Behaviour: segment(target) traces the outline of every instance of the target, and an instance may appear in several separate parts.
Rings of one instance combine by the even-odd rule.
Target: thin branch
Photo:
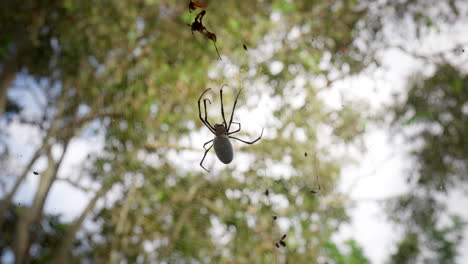
[[[44,204],[47,196],[54,181],[56,180],[58,172],[62,164],[68,149],[70,141],[73,136],[74,135],[70,135],[63,143],[63,150],[60,157],[58,161],[54,161],[51,155],[50,149],[48,155],[50,163],[47,165],[53,164],[50,173],[49,177],[43,182],[44,192],[40,191],[41,183],[39,185],[39,187],[36,193],[32,209],[33,221],[37,221],[37,219],[40,215],[40,213],[43,209]],[[47,175],[42,175],[43,177]],[[42,180],[42,178],[40,182],[44,181]]]
[[[120,118],[124,116],[123,113],[124,112],[97,112],[99,113],[94,113],[86,115],[85,116],[80,118],[74,122],[74,125],[78,127],[80,127],[84,124],[94,120],[98,118],[110,117],[111,118]]]
[[[80,190],[86,193],[92,192],[95,191],[95,190],[89,187],[85,187],[79,184],[78,181],[73,181],[72,179],[68,178],[62,178],[58,177],[57,179],[58,181],[62,181],[67,183]]]
[[[184,224],[186,223],[189,216],[192,211],[192,206],[193,200],[196,195],[198,192],[199,188],[201,185],[201,181],[198,182],[198,183],[192,186],[191,187],[188,192],[184,200],[184,201],[187,205],[182,211],[175,225],[174,226],[173,231],[170,237],[169,242],[162,255],[162,259],[168,256],[171,252],[174,247],[176,242],[179,240],[180,234],[181,231]]]
[[[218,214],[222,214],[223,210],[223,209],[216,206],[216,204],[208,199],[205,198],[201,200],[201,202],[204,206],[208,208],[212,211],[217,213]]]
[[[188,146],[184,146],[176,144],[165,143],[158,141],[153,141],[155,142],[145,144],[145,149],[148,151],[153,152],[158,150],[159,149],[165,149],[184,150],[201,151],[205,151],[201,148],[196,148]]]
[[[40,148],[36,150],[36,151],[31,159],[24,169],[20,176],[15,182],[11,191],[7,194],[3,200],[0,205],[0,216],[2,216],[8,207],[17,191],[22,183],[24,181],[31,171],[32,166],[34,165],[37,160],[42,155],[44,151],[48,151],[51,147],[48,143],[48,139],[50,138],[51,134],[51,130],[49,130],[45,138],[44,137],[43,143]],[[3,220],[3,217],[0,217],[0,225]]]
[[[2,193],[6,193],[7,191],[7,184],[4,180],[3,182],[3,177],[1,181],[0,179],[0,183],[1,191]],[[1,217],[1,213],[0,215]]]
[[[202,148],[198,148],[187,146],[180,145],[176,144],[166,143],[159,141],[153,141],[153,142],[145,144],[144,148],[149,152],[154,152],[160,149],[167,149],[182,150],[186,150],[203,152],[206,151]],[[248,149],[250,147],[247,145],[242,145],[238,146],[233,146],[234,151],[241,151],[245,149]]]
[[[442,61],[442,63],[446,63],[448,61],[446,57],[445,57],[448,53],[452,53],[456,52],[461,49],[459,48],[468,44],[468,42],[464,42],[451,48],[443,49],[445,50],[440,50],[434,53],[429,54],[425,54],[410,50],[407,48],[401,45],[393,45],[388,47],[391,48],[395,48],[400,50],[401,51],[414,57],[422,60],[431,61],[435,63],[437,63],[434,58],[440,58]]]
[[[372,170],[372,171],[369,172],[359,176],[360,177],[355,178],[351,184],[350,184],[345,193],[350,197],[356,186],[358,186],[361,181],[372,176],[375,176],[378,170],[383,167],[384,163],[385,164],[395,156],[396,155],[392,152],[393,153],[387,154],[389,155],[379,162],[376,162],[376,164]]]
[[[404,193],[396,194],[385,197],[367,197],[357,198],[353,198],[352,201],[357,203],[362,202],[374,202],[379,203],[388,201],[394,199],[396,199],[404,197],[409,194],[406,192]]]
[[[47,107],[47,102],[42,102],[40,98],[41,98],[42,95],[37,92],[36,87],[38,86],[34,85],[30,85],[25,83],[26,84],[16,84],[16,87],[20,88],[29,93],[32,97],[32,98],[37,99],[33,102],[36,103],[39,108],[44,109]],[[46,96],[45,94],[44,97]],[[47,101],[46,98],[45,100]]]
[[[25,118],[27,117],[21,116],[19,118],[19,122],[22,124],[30,125],[35,126],[39,126],[37,127],[43,128],[43,119],[39,120],[32,120]]]
[[[25,257],[29,257],[28,253],[31,245],[32,245],[37,237],[31,231],[31,224],[36,224],[40,222],[42,216],[43,208],[51,187],[57,177],[58,171],[62,164],[68,149],[70,141],[73,137],[73,133],[70,133],[63,141],[63,150],[58,161],[55,161],[52,156],[50,147],[47,152],[48,166],[45,172],[41,175],[39,183],[34,196],[33,204],[27,213],[21,214],[19,216],[18,224],[16,228],[15,237],[15,243],[14,247],[15,257],[19,259],[19,263],[23,262]],[[58,103],[57,109],[59,109],[58,114],[59,113],[63,113],[62,109],[65,109],[65,105],[66,97],[61,95],[61,99]],[[67,94],[68,89],[64,88],[64,94]],[[60,118],[60,114],[56,115]],[[76,107],[75,111],[77,111]]]

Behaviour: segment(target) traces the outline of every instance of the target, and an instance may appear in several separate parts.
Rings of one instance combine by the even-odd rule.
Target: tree
[[[217,44],[224,61],[229,60],[238,82],[221,73],[215,74],[216,53],[204,35],[192,34],[188,26],[197,14],[189,13],[186,2],[172,1],[142,0],[138,1],[102,1],[98,2],[64,1],[53,5],[43,4],[44,21],[37,25],[39,34],[46,32],[40,47],[30,44],[28,32],[8,30],[11,41],[3,45],[2,70],[8,68],[10,58],[20,55],[42,54],[41,60],[19,60],[9,76],[15,76],[22,69],[27,69],[26,75],[35,79],[42,96],[47,99],[40,117],[27,116],[24,111],[13,111],[8,124],[27,124],[39,129],[42,139],[33,156],[19,173],[12,168],[15,181],[2,200],[0,211],[2,217],[13,208],[13,197],[40,158],[47,160],[46,169],[38,174],[39,181],[33,204],[18,212],[16,227],[10,234],[17,263],[26,263],[35,259],[27,253],[41,243],[40,232],[34,228],[48,217],[44,212],[44,205],[55,182],[64,181],[90,194],[92,198],[78,218],[64,228],[65,235],[46,260],[57,263],[90,261],[95,262],[137,261],[261,263],[277,259],[284,262],[306,263],[324,254],[321,250],[342,222],[347,221],[346,197],[333,191],[344,157],[334,157],[330,148],[351,144],[365,132],[361,127],[365,107],[340,111],[328,109],[318,96],[319,92],[338,79],[361,71],[373,61],[374,48],[371,44],[377,33],[364,29],[373,19],[372,10],[354,1],[270,1],[246,3],[228,1],[207,6],[204,22],[217,36]],[[236,148],[236,155],[249,157],[249,168],[229,167],[215,174],[202,174],[195,162],[187,170],[172,156],[185,154],[194,148],[184,140],[202,125],[197,119],[196,99],[207,86],[216,87],[225,82],[244,88],[247,96],[239,100],[246,102],[249,96],[267,96],[280,98],[272,110],[272,123],[267,123],[266,134],[259,145]],[[69,146],[76,138],[102,134],[104,146],[100,153],[92,153],[76,175],[60,175],[64,158],[70,154]],[[27,26],[32,23],[21,15],[21,9],[8,2],[10,15]],[[279,252],[273,245],[283,231],[288,233],[287,248]],[[91,218],[99,225],[99,233],[83,228],[84,221]],[[290,225],[287,230],[279,229],[271,217],[273,213]],[[287,206],[278,206],[263,194],[267,188],[276,199],[287,201]],[[322,186],[320,197],[311,192],[318,177]],[[221,230],[227,238],[225,246],[215,242],[221,241],[214,230]],[[313,82],[318,77],[327,81],[322,88]],[[298,105],[290,99],[292,94],[304,99]],[[109,200],[109,189],[122,194]],[[98,189],[83,185],[85,180],[92,181]],[[327,144],[321,141],[321,134],[329,135]],[[355,41],[363,36],[365,32],[364,46]],[[59,157],[54,156],[53,148],[61,149]],[[9,80],[4,87],[16,89]],[[31,53],[19,50],[24,44]],[[250,48],[248,53],[241,46],[245,44]],[[263,88],[255,88],[257,83],[264,83]],[[9,160],[16,158],[4,151]],[[281,172],[276,166],[288,168]]]
[[[404,234],[390,258],[389,263],[455,263],[466,222],[465,220],[456,215],[450,215],[447,210],[447,194],[458,189],[465,189],[466,161],[464,126],[466,116],[463,112],[463,105],[466,100],[465,75],[460,72],[465,62],[453,58],[463,53],[466,43],[450,43],[449,48],[436,47],[429,53],[425,42],[429,37],[445,32],[458,22],[466,22],[462,15],[462,11],[467,5],[461,1],[403,1],[396,4],[387,3],[386,8],[382,8],[382,13],[386,13],[386,18],[400,18],[401,22],[394,23],[395,34],[389,35],[388,47],[397,49],[423,62],[424,66],[420,71],[413,73],[407,84],[408,90],[395,100],[393,105],[384,109],[385,113],[379,116],[391,119],[391,134],[403,135],[411,148],[410,156],[414,165],[405,174],[409,188],[408,193],[387,201],[388,217],[403,228]],[[436,15],[425,11],[425,7],[433,5],[439,11]],[[431,74],[427,72],[432,66],[435,70]]]
[[[415,263],[415,260],[444,263],[454,263],[458,254],[458,246],[463,238],[462,234],[467,222],[459,216],[450,216],[450,224],[441,224],[441,218],[447,216],[447,206],[443,198],[450,192],[459,189],[466,190],[466,175],[468,171],[466,140],[468,135],[466,108],[465,104],[468,99],[468,78],[451,65],[443,63],[438,65],[436,70],[430,77],[415,76],[411,84],[406,99],[395,105],[392,109],[394,127],[404,126],[397,130],[404,131],[413,128],[413,133],[405,133],[409,142],[418,142],[411,154],[417,165],[408,173],[407,180],[413,191],[397,199],[392,200],[388,205],[395,220],[404,224],[407,236],[400,242],[399,247],[392,257],[392,263]],[[424,254],[427,250],[433,255]]]

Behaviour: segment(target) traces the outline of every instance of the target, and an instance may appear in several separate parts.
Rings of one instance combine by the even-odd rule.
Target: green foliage
[[[399,243],[397,251],[391,257],[390,263],[395,264],[406,264],[415,263],[420,252],[419,246],[418,235],[415,233],[407,233],[404,237]]]
[[[358,244],[354,239],[345,241],[343,250],[339,249],[338,245],[332,242],[328,242],[324,245],[327,250],[327,255],[330,259],[330,263],[339,264],[368,264],[370,263],[369,259],[365,256],[362,248]]]
[[[272,10],[274,11],[278,11],[286,14],[294,12],[296,8],[295,7],[294,2],[290,1],[281,0],[277,0],[273,2],[272,6]]]
[[[416,263],[422,261],[425,263],[457,263],[456,259],[458,255],[457,247],[463,241],[463,231],[468,222],[467,222],[458,216],[451,216],[449,225],[438,227],[435,225],[425,225],[424,233],[412,231],[408,231],[398,245],[396,252],[391,255],[390,263],[394,264],[405,263]],[[421,254],[421,252],[428,248],[436,254],[426,256]]]
[[[409,91],[407,100],[394,108],[395,118],[394,124],[398,126],[399,122],[409,125],[419,125],[422,129],[410,137],[411,141],[419,140],[424,144],[413,151],[413,155],[421,166],[417,167],[418,173],[414,175],[422,186],[436,192],[440,192],[467,181],[465,176],[468,169],[468,164],[466,163],[468,138],[468,116],[463,112],[468,98],[468,77],[461,74],[454,68],[448,65],[440,65],[434,75],[426,80],[416,81]]]
[[[458,255],[458,250],[457,248],[463,240],[463,233],[468,223],[465,219],[464,221],[460,216],[452,215],[450,221],[451,221],[450,225],[440,228],[434,228],[430,231],[431,233],[431,244],[432,250],[439,253],[435,260],[436,262],[443,263],[456,263],[456,259]]]
[[[418,142],[418,146],[414,147],[411,154],[417,165],[408,174],[407,181],[415,191],[398,199],[389,202],[390,213],[392,219],[404,225],[407,231],[405,236],[399,245],[397,252],[392,255],[392,263],[413,263],[417,260],[421,260],[438,263],[454,263],[459,249],[459,243],[464,229],[463,220],[458,216],[451,217],[451,225],[444,227],[440,227],[440,222],[448,208],[436,194],[446,194],[455,189],[466,189],[468,166],[467,159],[468,117],[465,112],[468,99],[468,77],[449,65],[437,65],[437,70],[432,76],[426,79],[415,77],[406,97],[406,99],[392,109],[394,116],[393,126],[400,130],[399,124],[405,125],[404,129],[417,127],[414,133],[407,133],[407,142]],[[431,251],[435,256],[428,260],[424,259],[422,252]]]

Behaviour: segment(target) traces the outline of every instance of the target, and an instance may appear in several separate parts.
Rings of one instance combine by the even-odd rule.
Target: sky
[[[382,264],[392,250],[395,243],[400,237],[401,231],[387,221],[385,213],[379,203],[383,199],[401,194],[407,190],[403,171],[411,165],[405,152],[407,149],[403,140],[398,137],[392,138],[384,128],[367,125],[365,143],[368,148],[365,154],[352,153],[359,163],[343,168],[338,188],[341,192],[348,193],[356,205],[351,209],[352,223],[343,227],[333,238],[340,242],[353,237],[363,246],[366,255],[376,264]],[[371,74],[367,73],[335,83],[331,89],[320,95],[329,107],[340,109],[343,96],[349,104],[362,99],[369,103],[375,112],[391,102],[392,93],[403,93],[406,78],[413,72],[426,66],[421,62],[396,50],[387,50],[381,53],[383,65],[387,70],[380,70]],[[82,211],[90,197],[63,181],[53,185],[45,209],[48,213],[62,213],[65,220],[72,220]],[[247,98],[245,103],[249,106],[255,105],[254,110],[241,108],[236,113],[240,120],[247,120],[243,127],[254,139],[264,125],[274,122],[269,114],[275,106],[275,100],[266,95],[259,98]],[[103,146],[102,134],[92,138],[86,137],[74,139],[71,143],[69,152],[73,155],[67,155],[60,174],[79,174],[76,170],[84,161],[88,152],[99,151]],[[15,143],[19,166],[25,163],[31,154],[29,147],[38,144],[40,139],[35,131],[23,126],[14,125],[8,128],[12,136],[11,145]],[[420,50],[421,52],[440,49],[453,43],[468,43],[467,23],[455,26],[446,32],[428,38]],[[461,192],[455,191],[450,194],[447,202],[451,211],[464,215],[468,220],[468,212],[466,208],[468,197]],[[15,198],[16,203],[30,204],[37,182],[34,175],[30,175]],[[211,137],[209,132],[201,130],[180,143],[197,148]],[[197,170],[201,153],[196,151],[184,153],[183,160],[187,162],[179,165],[184,169],[191,171],[196,163]],[[459,263],[468,263],[468,230],[465,230],[465,239],[460,249]],[[216,162],[211,152],[207,159],[208,166],[214,164],[214,170],[219,169],[223,166]],[[16,94],[12,91],[11,96],[24,96],[24,102],[33,101],[32,95]],[[44,161],[40,161],[33,168],[40,171],[44,166]],[[273,71],[280,70],[281,64],[271,65]],[[213,71],[223,71],[225,65],[220,64]],[[28,80],[19,78],[16,84],[22,84]],[[468,55],[464,53],[458,59],[466,59]],[[173,160],[179,160],[174,151]],[[61,150],[56,148],[55,155],[59,154]],[[114,190],[114,196],[118,195],[119,190]],[[265,131],[265,136],[274,136]],[[249,157],[239,157],[247,161]],[[292,100],[302,100],[298,97]],[[35,112],[33,107],[30,112]]]
[[[386,213],[381,206],[381,201],[387,198],[394,197],[405,193],[408,189],[405,182],[404,171],[412,166],[411,159],[407,154],[408,148],[401,136],[391,137],[386,129],[368,125],[366,139],[367,152],[361,157],[357,157],[359,163],[343,169],[339,188],[344,192],[350,193],[357,206],[351,210],[352,223],[342,228],[336,237],[337,241],[343,241],[350,237],[354,238],[364,246],[365,252],[371,259],[373,263],[383,263],[387,257],[394,249],[396,243],[403,232],[386,220]],[[398,50],[387,50],[383,55],[383,66],[389,70],[377,79],[366,75],[352,80],[346,80],[334,87],[356,98],[362,98],[371,103],[375,111],[390,103],[393,93],[405,94],[405,80],[411,72],[422,69],[424,64]],[[449,196],[447,203],[450,212],[459,214],[468,218],[468,210],[466,206],[468,202],[468,196],[460,191],[454,191]],[[428,49],[434,48],[440,50],[447,46],[447,40],[455,36],[437,36],[432,39]],[[464,241],[460,248],[461,254],[458,259],[459,263],[468,263],[468,230],[465,228]],[[339,104],[339,99],[329,98],[331,104]],[[467,54],[459,54],[463,57],[468,58]],[[437,45],[438,40],[445,43]]]

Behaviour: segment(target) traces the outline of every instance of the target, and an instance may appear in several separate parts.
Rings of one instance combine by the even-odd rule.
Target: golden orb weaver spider
[[[237,122],[233,122],[233,117],[238,98],[242,90],[240,90],[236,97],[230,119],[229,123],[227,123],[225,117],[224,113],[223,98],[223,87],[228,85],[223,84],[220,89],[221,109],[221,113],[223,120],[223,124],[215,124],[213,127],[209,122],[207,116],[207,101],[211,104],[210,99],[203,99],[204,109],[204,119],[202,116],[201,106],[201,102],[202,98],[206,92],[210,90],[211,88],[206,89],[201,95],[198,100],[199,117],[202,122],[215,136],[215,138],[203,144],[205,151],[204,155],[199,165],[205,170],[209,172],[203,165],[203,162],[209,150],[214,147],[216,155],[220,161],[225,164],[229,164],[233,159],[234,151],[231,143],[229,139],[232,138],[247,144],[253,144],[259,140],[260,140],[263,134],[263,128],[260,136],[256,139],[250,142],[240,139],[231,135],[240,131],[241,129],[241,124]],[[234,123],[239,126],[237,130],[230,132],[229,133],[232,123]],[[206,145],[210,143],[213,142],[207,149]]]

